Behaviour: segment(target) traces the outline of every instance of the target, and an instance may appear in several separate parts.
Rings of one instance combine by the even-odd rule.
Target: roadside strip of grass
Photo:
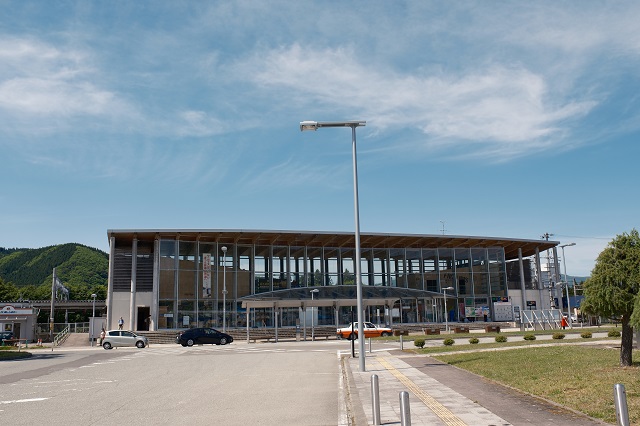
[[[0,350],[0,361],[7,360],[11,360],[31,357],[33,355],[29,352],[23,351],[18,352],[17,350]]]
[[[587,346],[574,344],[564,344],[572,341],[559,341],[563,344],[548,346],[540,346],[530,342],[518,342],[531,347],[521,350],[480,352],[471,350],[465,353],[446,354],[441,352],[437,354],[431,353],[443,361],[500,383],[549,400],[615,425],[616,419],[613,395],[614,384],[623,383],[626,390],[628,408],[631,424],[640,424],[640,363],[636,363],[631,367],[624,368],[619,366],[619,347],[600,345]],[[488,345],[458,345],[458,352],[463,347],[486,348]],[[640,357],[640,351],[633,351],[634,358]],[[416,350],[417,353],[429,353],[429,350]],[[496,345],[503,348],[506,343]]]

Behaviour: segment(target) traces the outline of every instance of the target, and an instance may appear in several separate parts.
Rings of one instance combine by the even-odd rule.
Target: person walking
[[[566,329],[567,324],[568,326],[567,318],[566,316],[562,316],[561,323],[562,328],[563,330]]]
[[[119,321],[118,319],[118,324],[119,330],[122,330],[123,328],[124,322],[123,317],[120,317]]]

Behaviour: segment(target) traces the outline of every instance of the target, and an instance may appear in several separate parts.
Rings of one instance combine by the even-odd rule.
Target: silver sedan
[[[103,348],[108,350],[119,346],[134,346],[141,348],[148,346],[148,340],[146,336],[138,335],[131,331],[121,330],[111,330],[106,332],[106,335],[102,342]]]

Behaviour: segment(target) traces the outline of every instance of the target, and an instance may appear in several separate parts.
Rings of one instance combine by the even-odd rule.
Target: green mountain
[[[0,280],[16,288],[18,292],[39,298],[48,292],[48,298],[50,298],[53,270],[55,266],[57,276],[70,291],[70,298],[76,300],[89,299],[92,292],[98,293],[98,298],[106,296],[108,273],[108,254],[97,249],[74,243],[69,243],[36,249],[9,249],[0,247]],[[31,294],[38,288],[37,294]]]

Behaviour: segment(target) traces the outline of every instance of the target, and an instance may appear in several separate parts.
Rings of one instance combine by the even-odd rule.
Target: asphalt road
[[[343,397],[338,351],[345,343],[310,342],[304,345],[270,344],[249,345],[235,342],[224,347],[211,345],[186,348],[176,345],[154,345],[146,349],[120,348],[107,351],[101,348],[46,351],[33,351],[33,358],[0,362],[0,423],[15,425],[90,425],[139,423],[159,425],[168,424],[215,424],[236,425],[256,424],[335,425],[341,423]]]

